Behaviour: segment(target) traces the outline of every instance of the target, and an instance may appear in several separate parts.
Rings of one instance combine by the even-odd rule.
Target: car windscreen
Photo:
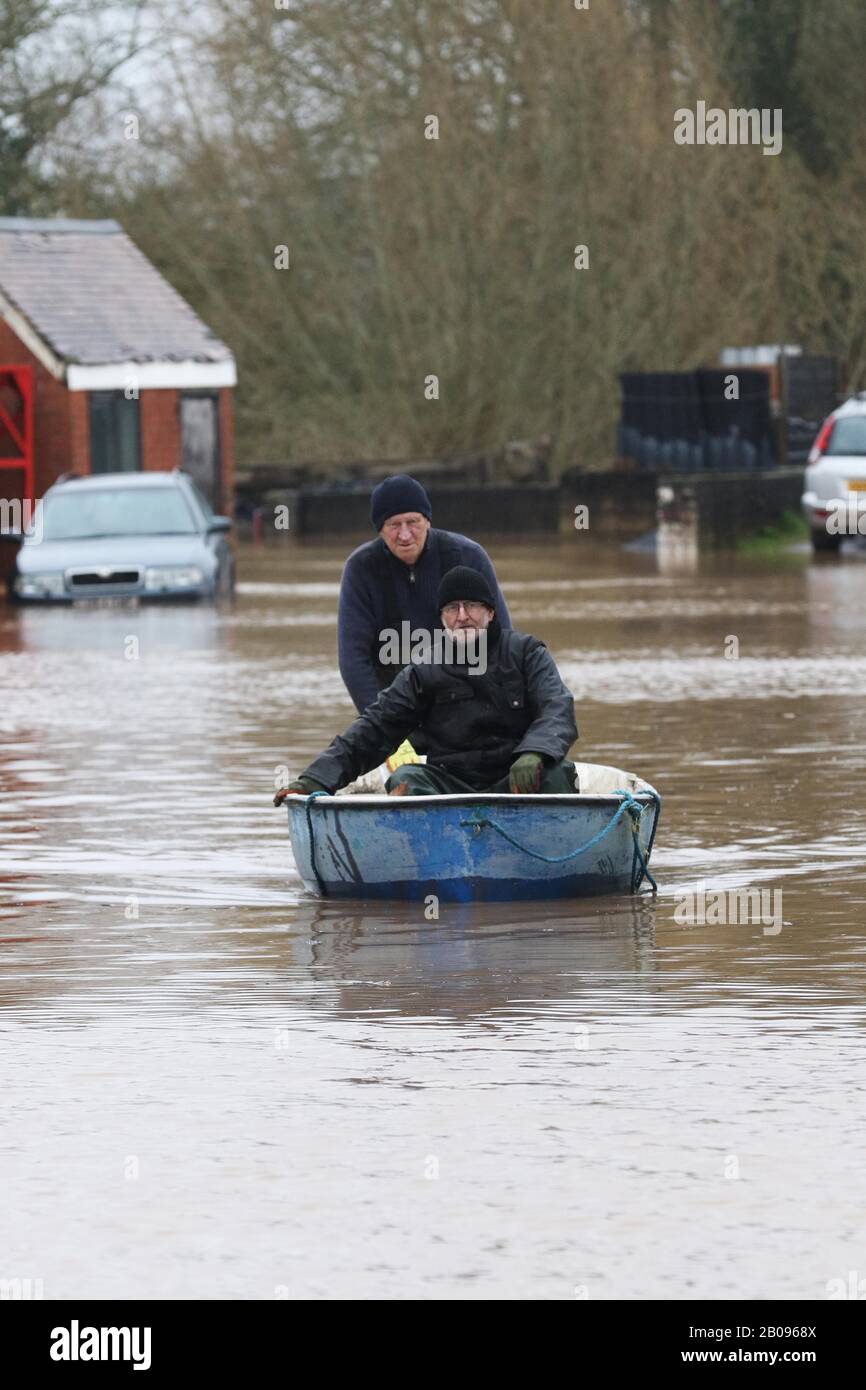
[[[194,534],[197,529],[191,510],[178,488],[136,488],[88,490],[76,491],[70,488],[46,498],[43,507],[43,538],[50,541],[123,536],[150,536],[172,534]]]
[[[837,419],[825,451],[825,455],[866,455],[866,413],[862,416],[844,417]]]

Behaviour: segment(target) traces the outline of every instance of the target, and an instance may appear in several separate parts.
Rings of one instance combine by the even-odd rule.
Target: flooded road
[[[577,699],[579,758],[634,770],[660,789],[664,807],[652,863],[660,895],[479,909],[443,906],[439,922],[425,921],[423,907],[317,903],[302,888],[291,860],[284,815],[269,804],[281,764],[295,775],[353,715],[335,663],[335,600],[344,546],[242,551],[234,609],[0,610],[0,1180],[0,1277],[43,1280],[44,1297],[827,1298],[828,1281],[866,1277],[863,1135],[866,1124],[866,817],[863,694],[866,687],[866,550],[817,564],[803,548],[770,560],[712,559],[696,574],[664,572],[654,555],[598,550],[566,538],[529,546],[489,544],[517,627],[546,639]],[[781,894],[779,923],[683,921],[683,893],[750,887]]]

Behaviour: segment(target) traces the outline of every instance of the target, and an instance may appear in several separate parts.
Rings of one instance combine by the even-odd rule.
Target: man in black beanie
[[[371,521],[379,537],[357,548],[347,559],[341,582],[338,613],[338,652],[341,675],[360,714],[370,705],[407,662],[401,660],[389,661],[383,656],[384,632],[401,632],[404,623],[412,630],[432,631],[438,626],[437,589],[443,573],[458,565],[467,566],[486,578],[502,628],[510,628],[511,622],[490,558],[482,547],[465,536],[431,527],[432,510],[428,494],[418,481],[405,473],[385,478],[371,493]]]
[[[289,794],[307,794],[324,789],[332,793],[378,765],[417,727],[425,737],[428,751],[427,764],[405,764],[392,773],[386,785],[389,793],[417,795],[483,791],[521,793],[574,793],[577,788],[574,765],[564,759],[577,735],[572,697],[544,643],[534,637],[502,629],[495,612],[496,598],[484,575],[462,565],[449,571],[438,586],[437,607],[448,642],[443,659],[423,659],[404,668],[368,709],[313,762],[300,777],[274,799],[277,805]],[[484,665],[468,663],[464,648],[484,646]]]

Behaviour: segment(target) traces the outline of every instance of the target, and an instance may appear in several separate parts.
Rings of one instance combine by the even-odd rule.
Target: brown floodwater
[[[490,543],[517,627],[545,637],[577,699],[580,759],[613,764],[646,777],[664,797],[653,865],[659,896],[442,910],[428,922],[423,906],[316,902],[301,886],[271,789],[283,763],[295,774],[353,714],[335,663],[335,609],[343,546],[310,544],[242,551],[234,608],[0,609],[0,1182],[0,1278],[40,1280],[47,1297],[826,1298],[829,1281],[866,1276],[862,1134],[866,1125],[866,808],[863,728],[866,681],[866,550],[817,562],[801,547],[768,559],[712,558],[695,572],[650,553],[587,546],[582,536],[524,545]],[[682,921],[684,892],[752,887],[780,895],[776,922]]]

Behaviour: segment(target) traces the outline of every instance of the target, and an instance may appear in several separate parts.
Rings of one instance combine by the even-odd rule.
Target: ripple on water
[[[835,615],[861,607],[862,566],[745,573],[660,577],[647,557],[584,561],[554,546],[497,548],[497,565],[516,614],[539,625],[577,696],[582,756],[644,773],[665,798],[656,854],[660,897],[442,911],[432,923],[417,906],[317,903],[302,890],[289,852],[285,818],[268,804],[278,766],[299,770],[352,715],[335,667],[334,608],[342,551],[241,555],[245,577],[234,612],[17,613],[0,619],[0,1031],[0,1083],[10,1124],[1,1145],[6,1267],[44,1278],[46,1297],[269,1297],[283,1284],[297,1297],[571,1297],[581,1284],[592,1298],[825,1297],[826,1281],[856,1267],[862,1254],[850,1195],[859,1191],[864,1122],[864,813],[858,796],[865,661]],[[677,897],[700,883],[724,891],[750,886],[783,893],[782,931],[766,936],[762,923],[684,924],[676,920]],[[723,660],[722,641],[742,623],[740,661]],[[124,658],[127,637],[138,636],[138,659]]]

